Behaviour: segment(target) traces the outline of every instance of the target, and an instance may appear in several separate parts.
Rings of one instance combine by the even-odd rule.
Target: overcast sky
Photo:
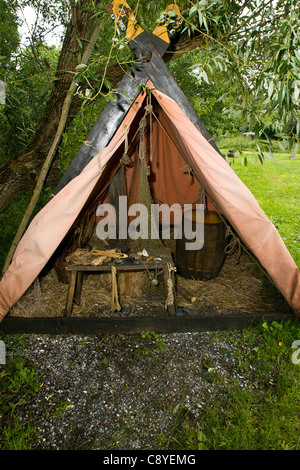
[[[28,6],[29,7],[26,7],[20,11],[19,16],[23,24],[19,27],[19,31],[21,35],[22,39],[21,41],[22,45],[25,45],[26,41],[26,36],[28,36],[35,22],[36,17],[35,12],[33,8]],[[54,35],[50,33],[45,36],[45,39],[48,45],[59,45],[59,39]]]

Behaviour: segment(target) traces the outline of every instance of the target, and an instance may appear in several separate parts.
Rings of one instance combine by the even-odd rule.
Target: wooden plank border
[[[235,328],[256,325],[263,321],[268,322],[286,320],[295,320],[293,313],[273,313],[275,314],[255,315],[240,314],[230,315],[218,315],[174,317],[166,316],[161,317],[157,316],[139,317],[118,317],[114,316],[103,318],[89,318],[75,317],[67,318],[63,317],[47,318],[43,317],[29,318],[13,317],[7,316],[0,325],[0,331],[6,334],[19,333],[50,334],[50,335],[61,334],[129,334],[138,334],[144,331],[153,331],[161,333],[202,332],[207,331],[230,330]]]

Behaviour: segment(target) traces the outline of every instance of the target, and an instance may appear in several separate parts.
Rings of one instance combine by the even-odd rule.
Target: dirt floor
[[[227,258],[218,277],[209,281],[203,281],[192,279],[188,279],[176,274],[176,286],[177,304],[189,315],[206,315],[218,312],[223,315],[227,313],[238,312],[243,312],[251,314],[280,313],[288,309],[286,302],[265,275],[255,260],[245,253],[240,256],[236,253]],[[142,316],[157,315],[165,314],[165,290],[161,270],[151,275],[159,281],[154,285],[145,273],[132,274],[135,276],[146,276],[142,278],[131,278],[123,285],[118,285],[118,296],[121,310],[112,312],[120,317],[137,316]],[[65,307],[68,285],[58,281],[53,268],[47,275],[37,280],[14,307],[11,311],[10,316],[27,317],[54,317],[61,316]],[[93,273],[84,275],[82,286],[81,300],[80,305],[74,305],[71,316],[78,317],[106,317],[112,314],[111,310],[112,288],[110,274]]]

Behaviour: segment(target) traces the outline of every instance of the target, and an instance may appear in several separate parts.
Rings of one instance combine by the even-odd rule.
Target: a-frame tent
[[[140,48],[140,56],[145,56],[143,45],[147,46],[148,59],[141,61],[140,69],[134,78],[126,77],[120,85],[120,94],[118,100],[108,106],[87,138],[90,144],[82,146],[49,203],[34,218],[16,249],[13,259],[0,283],[0,319],[5,316],[36,278],[63,241],[90,202],[101,202],[107,194],[108,183],[116,172],[131,136],[135,134],[150,98],[157,118],[153,120],[152,147],[152,170],[155,176],[152,183],[152,190],[155,198],[171,205],[177,202],[183,204],[195,199],[199,191],[199,187],[203,188],[212,206],[217,209],[266,271],[290,306],[296,316],[300,316],[300,273],[277,230],[264,213],[251,193],[220,154],[210,136],[166,67],[157,49],[147,33],[142,32],[133,41],[135,49]],[[180,170],[185,162],[190,167],[194,175],[192,181]],[[139,93],[136,86],[137,74],[146,88]],[[128,89],[127,99],[123,100],[124,88]],[[114,116],[114,123],[107,118]]]
[[[131,74],[125,74],[118,87],[118,93],[115,101],[109,102],[86,138],[89,145],[83,144],[75,156],[70,166],[65,173],[56,189],[55,194],[75,176],[79,174],[88,162],[98,153],[98,149],[103,149],[110,141],[127,112],[139,93],[139,86],[144,86],[149,79],[157,89],[168,96],[172,97],[196,127],[219,153],[219,150],[210,134],[162,59],[164,55],[170,46],[170,41],[167,31],[163,26],[159,26],[151,33],[142,30],[130,12],[127,21],[131,25],[127,29],[126,36],[136,59],[136,66],[131,68]],[[111,11],[113,18],[117,18],[117,10],[125,4],[127,14],[130,9],[127,3],[119,0],[113,0]],[[166,9],[179,9],[174,5],[170,4]],[[120,16],[120,22],[125,20]]]

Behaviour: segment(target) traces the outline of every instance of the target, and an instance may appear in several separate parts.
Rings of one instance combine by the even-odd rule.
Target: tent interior
[[[232,227],[210,197],[186,157],[187,151],[186,145],[175,130],[170,120],[158,102],[158,94],[144,93],[139,110],[125,132],[124,139],[102,169],[101,164],[101,150],[98,155],[100,176],[72,226],[39,275],[10,311],[10,316],[27,317],[61,315],[64,309],[68,286],[68,274],[65,269],[66,263],[93,264],[110,262],[109,257],[95,257],[95,250],[120,252],[128,254],[127,262],[144,263],[145,271],[137,273],[122,273],[117,276],[118,295],[121,308],[116,314],[123,316],[160,315],[164,313],[165,295],[161,269],[147,271],[148,260],[172,260],[177,270],[175,279],[176,287],[176,302],[178,315],[208,315],[217,313],[223,315],[244,312],[252,314],[289,310],[289,305],[274,285],[259,262],[237,235]],[[208,213],[215,213],[223,227],[222,249],[223,255],[218,272],[209,279],[204,279],[192,270],[189,276],[180,271],[178,264],[178,244],[171,229],[171,238],[150,239],[151,237],[134,240],[130,238],[100,240],[97,234],[97,226],[102,219],[98,211],[100,204],[109,203],[115,207],[118,221],[118,206],[119,196],[127,196],[128,207],[138,203],[146,205],[151,204],[178,204],[183,208],[185,204],[203,204]],[[87,273],[83,275],[81,301],[73,307],[72,316],[102,317],[111,314],[112,277],[110,273]],[[127,217],[128,225],[134,219]],[[123,260],[114,261],[121,264]]]

